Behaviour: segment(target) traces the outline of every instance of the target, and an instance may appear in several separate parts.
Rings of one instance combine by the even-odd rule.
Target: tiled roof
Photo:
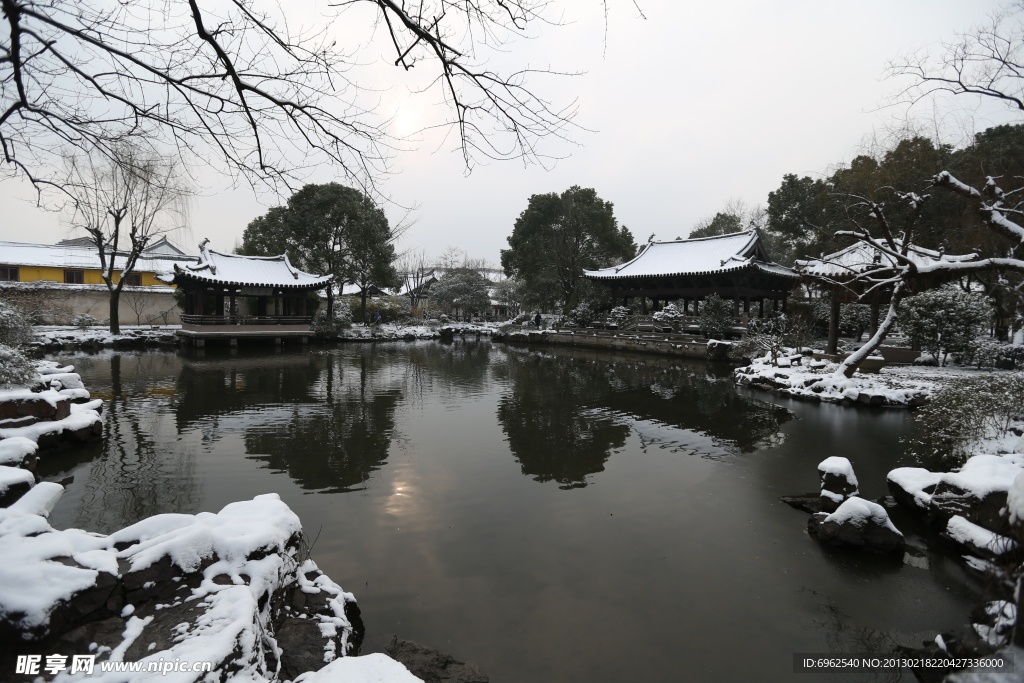
[[[0,241],[0,265],[48,267],[71,269],[99,269],[101,266],[97,249],[89,246],[50,245],[4,241]],[[171,257],[162,258],[141,258],[136,262],[135,272],[148,272],[157,273],[170,271],[175,260],[181,260]],[[119,254],[114,265],[123,264],[123,259]]]
[[[173,265],[177,277],[192,278],[213,284],[315,289],[325,286],[331,281],[331,275],[319,276],[297,270],[290,264],[286,255],[267,257],[246,256],[217,252],[206,248],[204,244],[199,262],[182,267],[177,264]]]
[[[735,271],[748,268],[756,268],[765,272],[787,277],[799,277],[792,270],[784,266],[757,259],[759,238],[755,229],[721,236],[648,243],[633,260],[617,266],[593,271],[585,271],[586,276],[593,279],[697,275]]]
[[[796,269],[799,273],[814,277],[819,277],[837,280],[844,280],[871,269],[882,267],[892,267],[896,261],[888,255],[877,250],[867,243],[859,241],[850,246],[818,259],[800,260],[796,261]],[[960,255],[948,255],[911,244],[906,257],[920,267],[928,267],[941,262],[947,263],[969,261],[978,257],[974,254]],[[897,247],[902,247],[902,242],[896,239]]]

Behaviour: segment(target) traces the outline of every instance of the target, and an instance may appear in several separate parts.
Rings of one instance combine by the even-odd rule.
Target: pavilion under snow
[[[307,304],[311,292],[325,288],[333,281],[330,275],[315,275],[298,270],[290,264],[287,255],[260,257],[221,253],[207,248],[205,240],[200,246],[201,253],[197,263],[183,265],[175,264],[172,282],[184,292],[184,312],[181,316],[184,329],[200,329],[212,331],[211,327],[245,325],[248,332],[308,331],[311,319]]]
[[[632,298],[640,297],[642,309],[646,314],[646,300],[651,298],[657,310],[659,303],[673,301],[684,312],[699,313],[699,302],[712,293],[733,301],[734,314],[750,314],[751,302],[756,302],[759,316],[764,317],[764,300],[771,301],[774,309],[785,311],[789,291],[799,283],[800,275],[790,268],[771,262],[755,229],[721,236],[669,241],[653,241],[644,246],[635,258],[617,266],[585,272],[585,276],[610,288],[615,299],[626,306]]]

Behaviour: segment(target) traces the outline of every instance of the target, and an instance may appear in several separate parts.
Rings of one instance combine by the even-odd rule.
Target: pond
[[[157,352],[68,356],[95,397],[106,398],[104,441],[44,459],[42,473],[48,480],[76,477],[52,515],[53,525],[108,532],[157,513],[215,511],[229,502],[275,491],[301,516],[318,565],[358,599],[367,631],[361,653],[378,651],[393,633],[479,665],[495,681],[792,681],[794,653],[886,652],[896,643],[913,645],[964,623],[983,586],[954,559],[931,545],[910,519],[893,512],[910,545],[903,563],[820,546],[804,532],[807,515],[779,502],[778,496],[817,490],[816,464],[827,456],[846,456],[854,463],[865,498],[886,495],[885,473],[905,463],[899,438],[912,428],[908,412],[800,403],[734,387],[727,368],[660,357],[506,346],[481,340],[344,346],[307,351]],[[799,680],[863,680],[867,678],[802,675]]]

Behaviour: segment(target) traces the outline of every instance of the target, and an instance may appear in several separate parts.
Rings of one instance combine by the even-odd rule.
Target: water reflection
[[[612,363],[589,352],[574,350],[542,352],[511,350],[504,363],[495,365],[495,376],[508,383],[512,389],[500,399],[497,417],[523,473],[541,482],[556,481],[563,490],[587,486],[589,475],[603,471],[607,460],[615,450],[623,447],[630,432],[635,430],[645,448],[654,446],[713,457],[739,452],[748,452],[781,442],[779,427],[792,416],[786,409],[738,394],[729,380],[709,374],[704,367],[656,358],[620,357]]]
[[[85,376],[102,376],[108,379],[92,396],[105,399],[103,416],[105,437],[101,443],[94,443],[83,449],[50,454],[40,460],[40,475],[49,478],[59,478],[82,462],[92,462],[84,472],[76,472],[75,480],[65,496],[75,501],[71,525],[101,531],[111,531],[126,523],[164,512],[194,510],[201,499],[201,482],[196,478],[196,449],[184,444],[178,444],[172,457],[168,457],[166,444],[175,440],[176,430],[165,418],[161,409],[176,393],[170,380],[177,369],[177,359],[166,354],[111,354],[75,359],[76,369]]]

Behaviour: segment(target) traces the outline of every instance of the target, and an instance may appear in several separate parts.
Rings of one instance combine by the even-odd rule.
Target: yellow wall
[[[47,280],[64,283],[64,268],[35,266],[9,266],[19,268],[19,281],[26,282]],[[84,271],[84,284],[104,284],[99,269],[75,269]],[[166,285],[155,278],[155,274],[150,272],[140,272],[143,286]],[[115,281],[119,279],[121,271],[115,270]],[[8,265],[0,261],[0,267]]]

